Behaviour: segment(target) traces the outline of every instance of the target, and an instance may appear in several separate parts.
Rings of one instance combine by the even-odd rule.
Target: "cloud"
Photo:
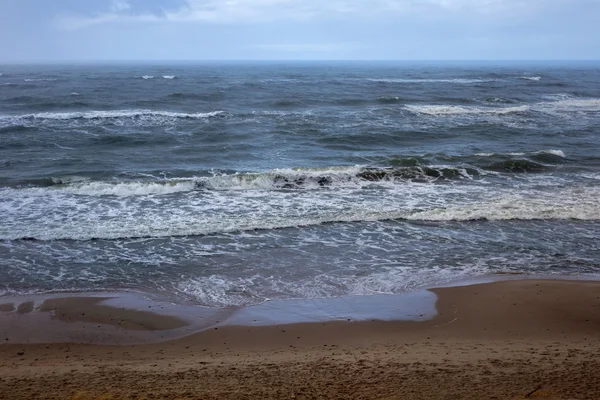
[[[111,12],[116,13],[117,13],[131,9],[131,5],[129,2],[122,0],[112,0],[110,8]]]
[[[279,21],[300,21],[352,17],[361,19],[412,15],[426,18],[434,16],[449,18],[459,16],[466,17],[476,15],[498,19],[502,17],[522,18],[543,11],[565,6],[571,7],[580,7],[587,3],[598,3],[598,0],[331,0],[327,1],[319,0],[194,0],[180,1],[177,7],[165,0],[164,6],[154,10],[150,10],[134,6],[131,1],[112,0],[107,11],[90,15],[73,14],[60,16],[59,23],[63,28],[78,29],[105,23],[123,23],[172,22],[176,23],[191,22],[228,24],[248,24]]]

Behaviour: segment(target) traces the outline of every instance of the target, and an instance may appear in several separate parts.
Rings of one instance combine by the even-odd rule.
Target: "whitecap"
[[[445,83],[464,84],[483,83],[492,81],[494,80],[488,79],[469,79],[463,78],[441,79],[429,79],[391,78],[368,78],[366,79],[373,82],[386,83]]]
[[[545,150],[541,150],[535,153],[538,154],[549,154],[554,155],[559,157],[564,158],[566,157],[565,153],[561,150],[555,149],[549,149]]]
[[[407,216],[408,220],[447,221],[489,220],[546,220],[550,219],[557,220],[573,219],[580,220],[600,220],[600,205],[597,201],[600,191],[598,187],[582,188],[572,188],[561,191],[555,191],[551,193],[537,192],[507,195],[496,199],[489,199],[484,202],[476,202],[464,205],[454,205],[417,212]]]
[[[414,113],[435,116],[464,115],[504,115],[514,113],[520,113],[528,111],[529,107],[525,105],[521,106],[505,107],[469,107],[450,105],[406,105],[404,108]]]
[[[176,78],[176,76],[172,75],[167,75],[163,76],[164,79],[168,79],[171,80]]]
[[[75,112],[47,112],[31,114],[27,114],[18,116],[0,116],[0,121],[5,120],[24,120],[31,119],[54,120],[67,120],[82,119],[86,120],[101,119],[129,118],[150,117],[184,118],[195,119],[200,119],[213,117],[222,114],[224,111],[219,111],[195,113],[188,113],[165,111],[143,110],[116,110],[112,111],[97,111]]]
[[[56,81],[56,78],[28,78],[23,80],[26,82],[30,82],[47,81]]]

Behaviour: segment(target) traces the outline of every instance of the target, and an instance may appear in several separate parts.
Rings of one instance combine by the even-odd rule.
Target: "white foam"
[[[545,153],[546,154],[551,154],[560,157],[564,158],[566,157],[565,153],[561,150],[552,149],[548,149],[546,150],[542,150],[535,153],[537,154],[541,154]]]
[[[172,75],[167,75],[163,76],[164,79],[168,79],[171,80],[176,78],[176,76]]]
[[[392,78],[367,78],[367,80],[375,82],[384,83],[447,83],[464,84],[481,83],[493,81],[489,79],[467,79],[463,78],[441,79],[414,79]]]
[[[76,92],[72,92],[71,95],[74,96],[79,96],[80,94]]]
[[[502,115],[525,112],[529,110],[529,106],[523,105],[524,106],[502,107],[470,107],[450,105],[406,105],[404,108],[414,113],[435,116],[466,115]]]
[[[75,150],[75,149],[71,147],[63,146],[57,143],[53,143],[55,146],[61,149],[68,150]]]
[[[157,117],[184,118],[199,119],[213,117],[223,113],[223,111],[218,111],[199,113],[186,113],[166,111],[142,110],[125,110],[103,111],[67,112],[48,112],[22,115],[16,116],[0,115],[0,120],[31,119],[60,120],[87,119],[89,120],[94,119],[133,118],[140,117]]]
[[[154,76],[146,75],[140,77],[143,79],[148,80],[150,79],[154,79]]]
[[[548,190],[530,189],[545,184],[542,182],[492,191],[486,183],[463,185],[436,185],[407,182],[401,185],[389,185],[379,189],[366,191],[362,188],[338,188],[334,190],[286,191],[243,190],[239,191],[195,191],[192,180],[179,183],[139,185],[86,182],[59,187],[12,189],[0,190],[0,215],[10,216],[0,226],[0,239],[11,240],[31,236],[40,240],[149,237],[192,236],[263,229],[267,230],[317,225],[334,222],[378,221],[396,219],[439,221],[484,219],[493,220],[565,219],[600,220],[600,187],[583,186],[566,188],[560,185],[547,186]],[[163,196],[175,192],[184,192],[174,196]]]
[[[463,106],[451,105],[405,105],[404,109],[416,114],[436,117],[443,116],[487,116],[506,115],[523,113],[531,111],[544,113],[561,116],[564,116],[570,113],[585,112],[600,112],[600,99],[596,98],[575,98],[567,96],[557,95],[545,97],[554,101],[547,101],[518,106],[496,107]]]
[[[524,76],[522,77],[519,78],[521,79],[533,81],[539,81],[541,80],[541,76]]]
[[[288,182],[281,181],[281,185],[288,183],[293,184],[294,181],[302,179],[302,186],[306,189],[316,189],[321,187],[318,182],[320,178],[325,177],[330,178],[330,186],[357,187],[372,183],[359,180],[356,176],[364,168],[360,166],[342,167],[335,167],[316,169],[277,169],[266,172],[253,174],[218,174],[212,177],[200,178],[196,178],[198,183],[204,185],[209,189],[222,190],[250,190],[254,189],[269,190],[278,189],[277,181],[278,176]]]
[[[551,154],[560,157],[564,158],[566,157],[565,153],[561,150],[555,149],[548,149],[544,150],[535,151],[528,154]],[[480,157],[491,157],[496,155],[501,156],[505,154],[499,153],[476,153],[473,155]],[[521,152],[511,152],[504,155],[513,156],[525,156],[529,153]]]
[[[560,98],[556,101],[536,103],[531,108],[537,111],[551,113],[564,112],[600,112],[600,99],[596,98],[586,99],[581,98],[563,97],[565,98]]]
[[[117,196],[122,197],[156,195],[163,195],[194,190],[195,186],[194,181],[171,181],[162,183],[154,182],[147,183],[141,182],[122,182],[118,183],[100,182],[89,182],[78,184],[72,184],[60,189],[62,191],[73,194],[91,196]]]
[[[24,79],[25,82],[29,82],[46,81],[56,81],[56,78],[31,78],[29,79]]]
[[[90,180],[89,179],[88,177],[73,175],[71,176],[65,176],[58,178],[52,178],[53,183],[58,185],[76,183],[86,182]]]
[[[555,219],[600,220],[600,204],[596,201],[600,193],[600,188],[596,187],[589,188],[573,188],[541,193],[528,193],[523,195],[513,194],[504,196],[484,202],[476,202],[465,205],[454,205],[415,213],[406,217],[410,220],[448,221],[462,221],[483,219],[490,220],[510,220]]]

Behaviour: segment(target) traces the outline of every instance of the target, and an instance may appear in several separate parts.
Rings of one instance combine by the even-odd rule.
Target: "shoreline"
[[[600,278],[593,275],[559,276],[549,276],[514,274],[501,274],[447,282],[438,286],[395,294],[352,295],[337,297],[306,299],[277,299],[251,305],[224,307],[211,307],[177,303],[142,292],[63,292],[26,295],[12,295],[0,297],[0,327],[5,327],[0,333],[4,335],[4,343],[66,343],[124,345],[157,343],[178,339],[217,327],[230,326],[264,326],[345,321],[424,321],[436,318],[437,290],[515,281],[600,282]],[[40,333],[35,327],[42,324],[47,328]]]
[[[600,390],[600,377],[596,372],[600,366],[600,281],[572,280],[505,280],[491,283],[431,289],[437,297],[435,316],[418,321],[404,320],[321,321],[284,324],[249,325],[219,324],[192,334],[159,343],[137,344],[75,344],[71,343],[21,344],[5,342],[0,348],[0,398],[92,399],[110,395],[115,398],[261,398],[478,399],[519,399],[538,388],[530,398],[565,399],[596,399]],[[178,321],[156,317],[154,327],[169,326]],[[77,322],[60,321],[64,326],[73,327]]]

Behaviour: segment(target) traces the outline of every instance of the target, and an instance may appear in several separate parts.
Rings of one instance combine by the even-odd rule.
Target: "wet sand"
[[[327,310],[327,302],[316,301],[282,302],[242,310],[195,310],[148,309],[149,305],[139,303],[137,309],[121,308],[99,296],[44,299],[0,304],[0,335],[5,335],[0,351],[0,399],[93,399],[97,398],[158,399],[254,398],[395,399],[600,399],[600,283],[584,281],[516,280],[431,290],[437,297],[427,292],[410,297],[392,296],[351,299],[345,304],[334,304],[324,316],[314,315],[311,323],[305,308]],[[336,321],[325,321],[336,308],[340,312]],[[372,314],[358,307],[370,303]],[[434,303],[438,314],[428,312]]]

